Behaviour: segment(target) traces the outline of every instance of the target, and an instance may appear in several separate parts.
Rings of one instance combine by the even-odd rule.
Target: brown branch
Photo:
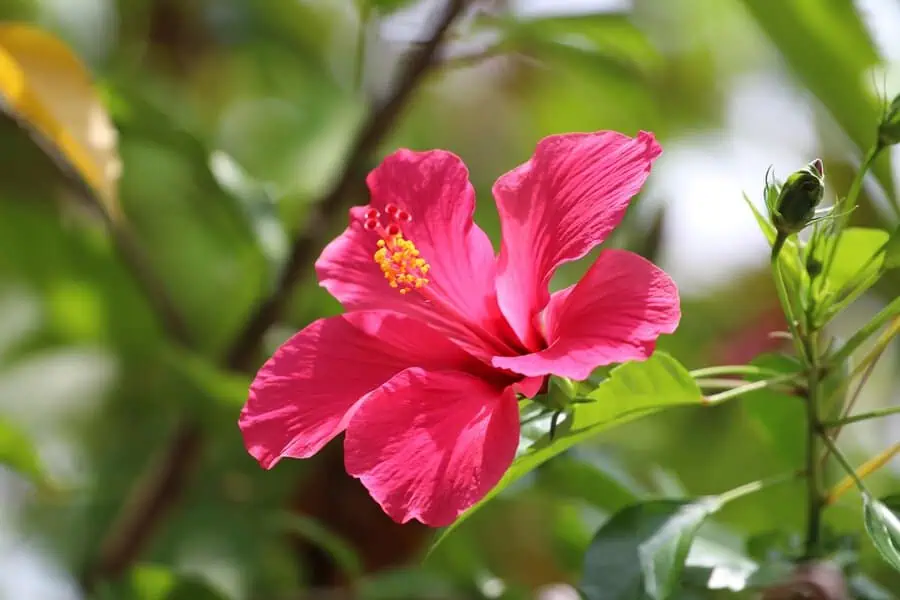
[[[112,237],[114,245],[122,260],[128,267],[129,273],[144,296],[170,338],[181,345],[190,346],[191,336],[189,328],[163,282],[153,267],[149,257],[143,250],[135,233],[121,216],[119,207],[111,208],[109,204],[101,198],[97,190],[88,183],[78,168],[56,149],[55,142],[28,125],[25,120],[13,117],[12,121],[36,143],[54,163],[68,185],[66,191],[72,193],[74,199],[80,201],[89,211],[91,216],[99,219]]]
[[[432,64],[437,50],[446,32],[467,3],[467,0],[448,0],[435,29],[428,41],[417,48],[407,60],[407,66],[392,92],[369,116],[349,153],[343,173],[332,188],[311,211],[302,232],[295,240],[275,292],[260,306],[232,347],[227,363],[236,368],[247,368],[257,354],[263,335],[280,316],[297,282],[321,245],[323,235],[327,235],[327,224],[333,223],[346,207],[345,199],[365,168],[365,162],[400,114],[415,87]]]
[[[113,237],[117,249],[159,319],[168,335],[172,340],[185,347],[192,347],[192,335],[174,300],[169,296],[165,284],[158,276],[135,234],[124,220],[117,222],[109,220],[107,225]]]
[[[360,181],[367,160],[385,134],[389,131],[408,102],[413,91],[426,74],[447,31],[468,4],[468,0],[448,0],[440,14],[428,42],[414,48],[406,59],[406,64],[390,94],[372,110],[350,150],[343,170],[333,186],[315,205],[294,242],[274,293],[261,303],[231,347],[224,362],[228,368],[248,371],[253,369],[265,333],[281,316],[295,288],[323,242],[323,237],[346,209],[351,191]],[[135,489],[103,541],[97,557],[84,571],[80,582],[85,591],[90,592],[101,579],[114,579],[122,575],[139,556],[159,523],[178,500],[187,484],[192,468],[197,462],[203,446],[202,425],[193,419],[187,419],[177,427],[172,440],[158,463]]]

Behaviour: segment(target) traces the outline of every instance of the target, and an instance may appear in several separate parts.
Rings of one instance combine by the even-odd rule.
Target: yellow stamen
[[[430,265],[423,259],[419,257],[420,253],[412,241],[403,238],[402,234],[398,234],[386,240],[382,239],[377,242],[377,249],[372,258],[380,268],[390,287],[397,289],[403,295],[414,289],[421,289],[429,283],[428,279],[423,276],[430,270]]]

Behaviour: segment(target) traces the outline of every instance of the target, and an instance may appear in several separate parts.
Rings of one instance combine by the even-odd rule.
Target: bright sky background
[[[670,213],[665,235],[663,264],[687,293],[700,292],[708,286],[721,285],[735,276],[735,271],[764,264],[769,251],[741,197],[745,191],[758,203],[766,167],[772,165],[778,174],[788,174],[812,159],[817,138],[810,103],[791,86],[771,73],[742,78],[730,93],[725,130],[713,134],[698,135],[668,143],[652,177],[647,198],[660,198],[665,189]],[[71,581],[43,557],[39,549],[23,542],[15,532],[16,503],[22,499],[20,487],[0,478],[0,600],[73,600],[79,597]],[[883,0],[857,0],[884,56],[895,63],[900,61],[900,3]],[[514,8],[531,16],[565,11],[575,13],[629,6],[628,0],[513,0]],[[105,0],[77,0],[85,8],[80,33],[89,39],[110,17]],[[74,14],[66,0],[49,0],[47,4]],[[888,89],[896,90],[900,79],[894,71],[888,75]],[[780,124],[792,123],[789,138]],[[402,18],[409,18],[422,11],[413,11]]]

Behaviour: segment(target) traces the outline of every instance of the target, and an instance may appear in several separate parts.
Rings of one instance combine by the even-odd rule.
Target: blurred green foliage
[[[310,207],[338,176],[351,141],[370,104],[385,96],[401,52],[422,42],[418,25],[433,4],[391,0],[240,1],[112,0],[64,2],[17,0],[0,5],[0,19],[33,22],[66,40],[90,67],[117,130],[122,169],[118,196],[127,221],[188,325],[194,353],[176,349],[135,274],[103,227],[78,206],[72,177],[5,112],[0,119],[0,460],[27,478],[48,478],[54,493],[32,493],[3,478],[0,536],[36,541],[40,556],[76,575],[93,558],[135,485],[186,414],[200,421],[206,444],[181,501],[159,524],[134,570],[122,580],[97,589],[98,599],[287,599],[334,583],[326,573],[348,575],[364,598],[533,597],[544,585],[581,580],[584,551],[603,520],[639,498],[712,494],[797,466],[801,411],[768,389],[723,406],[667,412],[600,433],[515,482],[456,529],[423,563],[431,532],[389,525],[328,453],[309,461],[288,461],[266,473],[246,454],[235,422],[250,375],[221,371],[218,360],[278,277],[289,240],[304,224]],[[655,131],[666,149],[706,136],[727,136],[727,106],[743,78],[763,73],[800,92],[816,115],[819,157],[861,156],[876,136],[880,106],[872,69],[884,62],[851,0],[637,0],[569,14],[566,1],[536,17],[510,8],[530,3],[495,0],[462,22],[369,165],[397,146],[450,149],[465,159],[480,199],[476,219],[497,244],[500,226],[489,194],[494,178],[527,158],[539,138],[552,133],[603,129]],[[682,288],[684,316],[680,330],[659,345],[688,367],[740,362],[781,347],[766,334],[785,325],[771,315],[776,302],[763,260],[757,270],[736,271],[714,289]],[[748,536],[802,528],[804,500],[800,483],[777,487],[724,507],[698,533],[717,556],[742,558]],[[612,242],[666,264],[665,244],[685,243],[668,223],[677,206],[658,208],[678,195],[663,178],[653,199],[642,197]],[[315,282],[310,263],[284,317],[264,340],[267,353],[293,331],[340,308]],[[895,190],[889,161],[883,160],[856,221],[860,226],[894,226],[869,206]],[[900,580],[865,541],[860,549],[863,570],[888,591],[900,589]],[[861,533],[859,498],[850,496],[826,513],[831,528]],[[891,429],[850,429],[844,440],[859,446],[851,455],[863,459],[865,435],[889,442]],[[900,473],[886,469],[870,480],[873,492],[896,492]],[[0,595],[18,579],[52,575],[8,572],[0,548]],[[572,284],[585,264],[562,268],[554,286]],[[899,278],[877,288],[876,302],[900,293]],[[896,387],[897,356],[887,358],[885,389]],[[770,114],[788,132],[795,114]],[[691,176],[725,169],[711,160]],[[322,224],[333,235],[346,225],[338,221]],[[721,597],[700,591],[683,599]],[[753,218],[741,203],[732,209]]]

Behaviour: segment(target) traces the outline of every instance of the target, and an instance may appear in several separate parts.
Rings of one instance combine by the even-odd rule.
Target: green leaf
[[[795,565],[789,560],[776,558],[763,563],[748,577],[746,582],[748,586],[761,589],[781,585],[790,580],[796,569]]]
[[[579,61],[595,68],[600,68],[630,76],[644,77],[661,67],[662,60],[660,55],[640,28],[636,26],[629,13],[604,11],[596,13],[523,19],[492,19],[491,23],[499,26],[506,39],[504,45],[513,49],[567,62]]]
[[[644,576],[644,588],[653,600],[666,600],[675,591],[681,576],[690,547],[698,529],[707,516],[718,510],[723,505],[719,497],[706,497],[685,505],[652,536],[641,544],[638,551],[641,566]]]
[[[882,556],[895,570],[900,571],[900,518],[887,506],[878,500],[873,498],[867,494],[863,494],[864,522],[866,530],[876,548]]]
[[[598,530],[585,555],[584,572],[580,588],[587,600],[630,600],[643,597],[644,592],[654,600],[663,600],[671,597],[677,588],[692,541],[703,520],[721,507],[722,501],[717,497],[706,497],[694,501],[680,500],[661,500],[632,505],[615,514]]]
[[[848,580],[848,587],[853,597],[857,600],[896,600],[896,597],[878,584],[866,576],[861,574],[855,574]]]
[[[772,449],[783,466],[788,467],[801,463],[805,454],[806,411],[801,402],[780,391],[771,389],[764,389],[745,394],[740,406],[747,416],[747,424],[758,437],[761,451],[765,446]],[[784,355],[771,353],[765,353],[754,358],[750,364],[785,374],[799,373],[803,368],[799,363]],[[761,379],[756,377],[745,377],[751,381]]]
[[[376,9],[383,15],[398,11],[414,3],[417,0],[363,0],[363,2],[367,2],[371,7]]]
[[[136,90],[116,88],[120,104],[130,108],[117,113],[117,123],[122,134],[120,150],[124,165],[121,187],[121,202],[141,245],[154,250],[147,256],[190,326],[192,338],[202,350],[221,352],[246,320],[254,304],[270,286],[276,274],[259,243],[258,224],[251,218],[245,202],[235,197],[220,184],[211,169],[211,153],[205,141],[178,123],[174,116],[159,109]]]
[[[250,381],[248,376],[224,370],[207,358],[171,344],[167,344],[162,347],[161,354],[166,365],[181,375],[201,392],[201,396],[212,401],[214,405],[223,406],[229,409],[236,409],[241,407],[246,400]]]
[[[856,227],[850,227],[845,230],[840,238],[828,280],[828,287],[832,290],[838,290],[852,280],[856,279],[861,270],[866,274],[874,274],[882,267],[886,260],[884,256],[873,258],[888,240],[888,234],[880,229]],[[796,286],[799,278],[807,278],[803,255],[795,240],[790,238],[784,244],[778,259],[787,280],[792,283],[788,287]],[[777,235],[775,228],[764,215],[760,213],[745,194],[745,201],[751,210],[760,228],[771,246]],[[823,263],[826,258],[829,246],[825,244],[818,244],[814,250],[814,257]],[[900,240],[897,241],[898,250],[900,254]]]
[[[760,229],[770,244],[774,243],[777,233],[773,225],[769,222],[768,218],[759,211],[747,195],[745,192],[743,196],[745,202],[750,209]]]
[[[337,566],[352,580],[356,580],[362,575],[363,569],[359,558],[351,545],[342,538],[315,520],[297,513],[282,513],[277,520],[277,524],[282,531],[287,531],[309,541],[326,552],[334,561]]]
[[[880,229],[856,227],[850,227],[843,231],[839,240],[831,270],[827,281],[829,289],[840,290],[848,283],[858,277],[877,273],[882,267],[884,260],[884,255],[873,258],[889,239],[888,233]],[[815,248],[815,257],[821,261],[825,261],[828,245],[822,244]]]
[[[887,242],[883,259],[885,269],[894,269],[900,267],[900,227],[898,227],[890,236]]]
[[[626,363],[613,369],[608,379],[599,384],[588,396],[589,402],[575,404],[557,428],[555,437],[551,440],[548,434],[542,435],[518,456],[502,480],[481,501],[466,512],[452,525],[443,531],[432,546],[431,551],[450,533],[483,505],[517,480],[560,453],[606,429],[667,408],[702,405],[704,400],[702,393],[688,372],[677,360],[662,352],[657,352],[647,361]]]
[[[800,256],[800,251],[794,239],[788,238],[784,243],[779,255],[778,260],[785,274],[786,279],[790,281],[795,281],[805,273],[803,266],[803,262]],[[775,228],[766,216],[762,214],[744,193],[744,199],[754,216],[760,229],[771,246],[773,245],[777,236],[777,232]]]
[[[664,499],[635,504],[616,513],[597,532],[589,547],[585,557],[582,591],[588,600],[641,600],[647,596],[652,600],[675,600],[683,585],[696,583],[699,570],[686,571],[686,561],[695,537],[705,519],[731,501],[759,491],[774,483],[787,480],[786,476],[767,482],[755,481],[715,496],[707,496],[691,500]]]
[[[130,600],[225,600],[226,596],[215,590],[200,577],[193,575],[183,575],[163,565],[149,564],[137,565],[132,571],[129,578],[116,592],[115,598],[126,598]]]
[[[275,279],[280,272],[286,258],[289,244],[288,235],[278,215],[278,205],[273,188],[253,179],[235,159],[222,151],[214,151],[209,160],[210,171],[219,185],[235,199],[244,211],[246,218],[255,231],[257,243],[269,262],[272,284],[275,285]]]
[[[117,198],[117,180],[121,170],[114,128],[93,84],[87,67],[65,43],[51,34],[23,23],[0,23],[0,111],[6,111],[33,134],[36,143],[60,164],[63,171],[73,170],[91,189],[104,210],[112,218],[119,218],[121,213]]]
[[[361,582],[358,596],[359,600],[392,600],[421,598],[425,596],[432,598],[448,598],[457,596],[458,592],[451,583],[439,573],[426,571],[420,568],[410,567],[382,572]],[[423,594],[423,590],[428,590],[428,594]]]
[[[875,141],[877,126],[882,110],[879,100],[867,92],[865,86],[870,70],[879,64],[878,54],[858,13],[850,0],[836,0],[828,2],[817,0],[790,0],[779,2],[768,0],[743,0],[751,15],[777,48],[798,80],[813,93],[862,152],[868,150]],[[876,161],[873,173],[890,196],[894,193],[892,175],[887,159]]]
[[[900,494],[894,494],[881,498],[880,501],[883,504],[889,509],[896,514],[900,514]]]
[[[560,456],[548,462],[537,471],[538,484],[552,492],[556,497],[578,499],[602,510],[618,509],[637,500],[637,494],[612,475],[602,470],[593,464],[567,456]]]
[[[17,427],[5,421],[0,421],[0,464],[8,468],[36,484],[42,486],[46,485],[47,481],[44,469],[33,444],[29,437]]]

